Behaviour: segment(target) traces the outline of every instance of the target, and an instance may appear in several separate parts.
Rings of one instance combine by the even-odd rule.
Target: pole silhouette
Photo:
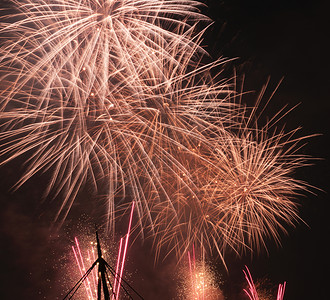
[[[97,300],[109,300],[112,295],[114,300],[119,300],[116,295],[110,280],[109,273],[115,278],[116,277],[122,279],[119,283],[121,287],[129,298],[130,299],[135,300],[129,291],[130,290],[140,299],[144,299],[129,283],[108,264],[102,256],[101,244],[99,238],[98,233],[96,230],[97,252],[98,256],[96,260],[86,272],[72,288],[64,297],[63,300],[69,299],[73,299],[73,297],[83,283],[94,268],[94,267],[98,267],[98,273],[97,296]],[[123,285],[126,284],[127,288]],[[101,297],[103,293],[103,298]]]

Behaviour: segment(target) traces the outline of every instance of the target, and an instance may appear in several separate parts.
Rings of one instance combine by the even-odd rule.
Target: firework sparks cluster
[[[298,218],[294,198],[306,185],[292,178],[293,171],[304,164],[304,157],[295,154],[301,139],[293,137],[295,132],[272,131],[277,115],[264,127],[258,128],[253,119],[254,109],[250,113],[240,102],[240,93],[236,89],[234,79],[221,78],[221,71],[226,60],[220,59],[208,64],[204,62],[207,54],[201,45],[203,33],[209,20],[199,12],[200,2],[188,0],[10,0],[17,12],[2,18],[0,26],[1,43],[0,54],[1,82],[0,86],[1,154],[2,164],[22,156],[26,161],[26,170],[17,184],[18,188],[37,173],[48,171],[52,174],[46,193],[62,200],[55,219],[64,221],[79,191],[87,183],[100,195],[107,195],[106,216],[110,230],[115,228],[115,213],[122,203],[135,201],[141,235],[153,236],[158,255],[162,249],[183,255],[195,242],[211,251],[215,249],[222,257],[228,247],[239,253],[244,249],[258,249],[265,246],[265,239],[270,237],[279,240],[279,231],[285,231],[284,224],[293,224]]]
[[[216,278],[215,273],[205,261],[205,253],[196,259],[195,247],[193,247],[192,252],[188,251],[187,253],[188,257],[188,270],[185,270],[184,275],[182,276],[184,280],[183,299],[206,300],[206,299],[213,300],[219,300],[224,299],[222,294],[219,288],[219,283]]]

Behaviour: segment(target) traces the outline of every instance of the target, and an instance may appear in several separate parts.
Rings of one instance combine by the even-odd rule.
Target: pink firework
[[[244,291],[249,298],[251,300],[259,300],[258,294],[255,286],[250,272],[248,268],[246,266],[246,271],[243,270],[247,282],[249,287],[248,289],[244,289]]]
[[[260,299],[255,284],[254,284],[252,276],[247,266],[245,266],[245,270],[243,270],[245,277],[246,280],[248,284],[248,289],[244,289],[245,294],[249,297],[250,300],[258,300]],[[285,281],[283,284],[279,284],[278,289],[276,300],[283,300],[285,291],[286,283]]]
[[[93,245],[86,251],[86,255],[84,256],[83,256],[77,237],[75,237],[75,246],[72,246],[72,251],[73,251],[76,263],[79,270],[79,273],[81,277],[85,274],[87,270],[90,266],[90,264],[96,260],[95,251]],[[84,287],[86,295],[89,299],[96,299],[97,295],[97,277],[98,279],[97,269],[95,268],[84,282]]]
[[[276,300],[282,300],[284,299],[284,295],[286,286],[286,282],[282,283],[284,284],[279,284],[278,289],[277,297]]]

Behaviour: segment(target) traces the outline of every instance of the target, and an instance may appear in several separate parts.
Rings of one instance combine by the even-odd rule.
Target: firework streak
[[[276,121],[284,116],[286,112],[280,111],[262,128],[258,127],[255,107],[248,111],[241,103],[242,92],[238,91],[235,78],[222,78],[226,59],[220,59],[205,65],[207,55],[200,42],[209,21],[199,11],[200,2],[189,0],[10,0],[17,14],[11,12],[0,20],[0,156],[3,164],[20,157],[24,160],[25,171],[15,187],[19,187],[36,174],[46,172],[51,176],[44,195],[58,199],[59,205],[54,218],[59,222],[64,221],[82,187],[87,183],[95,195],[106,195],[106,205],[95,205],[108,224],[108,230],[114,232],[116,213],[127,208],[131,201],[135,201],[141,238],[148,234],[153,237],[157,257],[163,251],[175,251],[180,258],[196,243],[209,252],[217,251],[222,259],[228,248],[238,253],[266,247],[266,239],[272,238],[279,243],[280,232],[286,232],[285,224],[294,225],[299,220],[295,199],[308,185],[292,177],[295,170],[306,164],[306,157],[296,154],[303,139],[295,136],[296,130],[286,133],[282,130],[275,131]],[[120,275],[124,264],[122,260],[117,267]],[[125,252],[128,237],[121,243]],[[120,277],[114,281],[118,290]],[[264,87],[257,102],[263,97]]]
[[[251,300],[259,300],[258,294],[255,286],[250,272],[248,268],[246,266],[246,271],[243,270],[247,282],[249,287],[249,289],[244,289],[244,291],[249,298]]]
[[[276,300],[283,300],[285,291],[286,283],[285,281],[283,284],[279,284],[278,289],[277,297]]]
[[[132,205],[129,222],[128,229],[125,240],[125,245],[122,254],[119,252],[116,269],[116,273],[114,283],[114,291],[115,293],[112,298],[114,300],[119,299],[119,295],[121,284],[124,268],[126,258],[127,250],[128,243],[131,229],[133,214],[135,203],[133,201]],[[119,263],[120,265],[120,274],[118,278],[118,275],[117,270],[119,269]],[[120,245],[119,249],[121,249],[122,243],[122,237],[120,241]]]

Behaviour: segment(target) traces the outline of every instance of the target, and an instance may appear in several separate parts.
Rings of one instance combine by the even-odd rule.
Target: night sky
[[[229,274],[225,272],[220,260],[212,259],[215,268],[221,276],[221,288],[230,300],[243,299],[241,291],[244,284],[242,269],[247,264],[255,279],[268,279],[274,286],[287,280],[287,288],[284,299],[328,299],[330,242],[329,206],[329,128],[330,98],[329,53],[328,40],[330,32],[327,22],[329,11],[324,1],[298,1],[212,0],[207,2],[209,9],[203,9],[215,22],[206,34],[204,44],[214,58],[221,56],[237,59],[227,66],[228,74],[235,68],[239,75],[246,74],[245,90],[258,91],[270,76],[269,92],[284,77],[279,89],[264,113],[271,115],[287,104],[291,107],[300,104],[284,119],[288,129],[302,127],[301,135],[320,134],[311,138],[301,152],[317,159],[312,160],[312,166],[298,170],[296,177],[305,181],[316,188],[298,199],[301,204],[300,215],[306,224],[302,222],[295,228],[289,228],[289,236],[282,235],[282,246],[278,247],[270,240],[268,251],[252,258],[248,255],[239,258],[232,254],[228,255]],[[94,220],[83,216],[93,206],[88,198],[88,191],[83,191],[66,223],[58,230],[50,229],[51,212],[57,203],[39,203],[47,181],[47,174],[38,175],[16,192],[10,189],[18,179],[25,159],[19,159],[1,167],[0,198],[1,277],[0,282],[1,299],[60,299],[64,292],[58,283],[63,276],[60,263],[65,253],[69,253],[73,237],[81,223],[93,224]],[[128,265],[130,278],[138,278],[131,283],[148,299],[175,299],[174,278],[175,260],[171,257],[154,267],[149,242],[142,245],[138,240],[130,250]]]

